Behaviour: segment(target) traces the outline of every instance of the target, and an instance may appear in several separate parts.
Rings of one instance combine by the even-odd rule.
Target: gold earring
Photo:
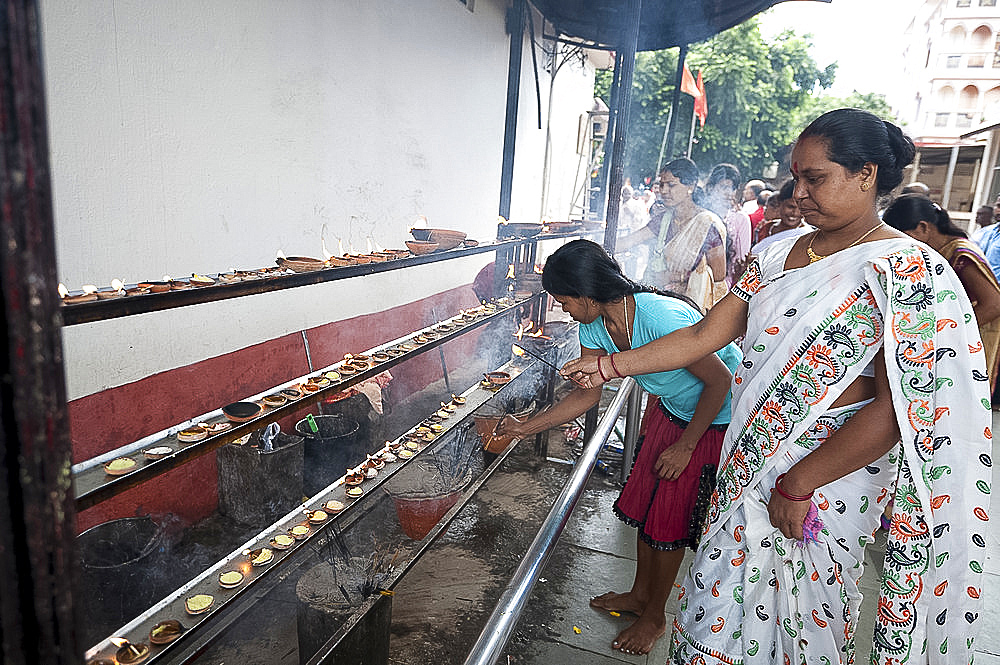
[[[869,182],[864,182],[860,185],[861,191],[866,192],[870,189],[871,185]]]

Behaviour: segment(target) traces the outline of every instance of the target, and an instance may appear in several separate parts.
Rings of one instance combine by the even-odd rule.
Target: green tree
[[[813,119],[825,112],[839,108],[857,108],[869,111],[883,119],[896,122],[893,112],[886,100],[884,95],[875,93],[861,93],[856,90],[846,97],[840,97],[829,95],[821,95],[817,97],[809,97],[803,105],[796,111],[794,124],[798,133]]]
[[[804,108],[818,91],[829,87],[833,82],[836,64],[820,69],[809,53],[811,43],[808,38],[786,30],[769,42],[762,36],[757,19],[752,19],[690,48],[687,65],[694,72],[702,71],[708,104],[708,117],[705,127],[696,129],[692,157],[704,171],[719,162],[733,162],[749,177],[758,175],[781,154],[800,129],[799,121],[805,116]],[[677,49],[667,51],[638,54],[636,65],[624,171],[635,183],[655,171],[660,145],[669,114],[676,72]],[[689,95],[681,94],[673,151],[665,156],[665,160],[686,153],[694,100]],[[611,72],[599,72],[597,93],[608,102]]]

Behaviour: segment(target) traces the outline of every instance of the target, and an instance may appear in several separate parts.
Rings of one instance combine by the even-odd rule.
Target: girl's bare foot
[[[607,593],[591,598],[590,603],[591,607],[608,611],[626,612],[641,615],[646,606],[646,601],[630,591],[626,593],[607,592]]]
[[[665,618],[662,614],[656,618],[649,618],[642,616],[630,626],[619,633],[612,645],[616,649],[626,654],[639,655],[646,654],[650,652],[658,639],[665,634],[666,626]]]

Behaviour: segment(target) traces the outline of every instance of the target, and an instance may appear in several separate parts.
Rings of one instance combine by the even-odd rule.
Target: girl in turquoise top
[[[647,407],[644,426],[631,473],[613,509],[622,520],[637,528],[637,566],[632,588],[624,593],[609,592],[591,599],[591,605],[598,609],[632,613],[640,617],[616,637],[612,647],[629,654],[647,654],[666,629],[665,605],[687,546],[694,548],[712,487],[729,416],[729,389],[733,371],[742,360],[740,350],[732,344],[681,369],[635,376],[638,384],[657,398],[654,407]],[[634,348],[701,320],[700,312],[681,298],[658,293],[629,279],[599,244],[578,239],[563,246],[548,258],[542,276],[544,288],[580,326],[581,356],[597,357],[602,371],[609,379],[618,375],[609,354]],[[522,438],[572,420],[599,403],[601,388],[577,388],[553,407],[522,423],[509,415],[501,424],[498,432]]]

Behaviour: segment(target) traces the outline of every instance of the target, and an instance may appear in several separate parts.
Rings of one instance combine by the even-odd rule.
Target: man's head
[[[975,221],[979,227],[984,227],[994,223],[993,214],[994,216],[994,207],[987,205],[985,205],[978,208],[975,215]]]
[[[766,187],[766,183],[761,180],[754,179],[747,182],[743,190],[743,202],[755,200],[760,191]]]

